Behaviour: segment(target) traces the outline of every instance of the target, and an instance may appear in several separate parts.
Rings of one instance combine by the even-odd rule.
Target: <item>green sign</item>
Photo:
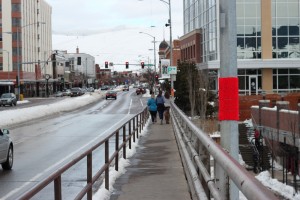
[[[168,74],[177,74],[177,66],[168,66],[167,71]]]

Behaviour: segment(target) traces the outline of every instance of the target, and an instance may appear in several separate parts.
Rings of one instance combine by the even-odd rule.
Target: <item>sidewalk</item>
[[[140,146],[137,147],[137,151],[135,155],[129,159],[131,165],[126,168],[126,173],[119,177],[116,181],[114,185],[115,190],[112,194],[110,200],[134,200],[138,199],[149,200],[186,200],[191,199],[184,173],[172,126],[171,124],[166,124],[160,125],[160,123],[150,124],[148,128],[149,129],[149,133],[139,139]]]

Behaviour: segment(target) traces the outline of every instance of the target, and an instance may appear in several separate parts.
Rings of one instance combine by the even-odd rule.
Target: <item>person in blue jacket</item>
[[[149,111],[151,116],[152,122],[153,123],[155,123],[156,122],[157,108],[155,97],[155,95],[153,94],[151,94],[151,98],[147,100],[149,101],[147,103],[148,109]]]

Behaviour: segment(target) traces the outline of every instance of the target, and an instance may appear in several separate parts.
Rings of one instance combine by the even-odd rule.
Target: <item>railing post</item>
[[[132,133],[131,124],[133,120],[134,122],[134,117],[131,121],[130,119],[129,126],[129,149],[131,149],[132,141]]]
[[[134,116],[133,123],[133,142],[135,142],[135,138],[136,128],[136,120],[138,116],[136,116],[135,118]]]
[[[87,185],[92,184],[92,153],[89,153],[87,156]],[[88,190],[87,194],[87,198],[88,200],[92,200],[93,195],[92,188],[92,187]]]
[[[118,171],[119,157],[119,131],[117,131],[116,134],[115,149],[116,153],[115,162],[115,170]]]
[[[142,119],[141,114],[138,114],[138,117],[136,119],[138,120],[136,121],[137,125],[136,138],[139,138],[139,134],[141,131],[141,121]]]
[[[123,158],[126,159],[126,125],[124,125],[123,128],[123,145],[124,143],[123,150]],[[130,120],[129,122],[129,128],[130,126]]]
[[[109,140],[106,140],[105,143],[105,163],[106,167],[105,172],[105,187],[108,191],[109,189]]]
[[[58,176],[54,181],[55,198],[55,200],[62,200],[62,196],[61,181],[61,176]]]

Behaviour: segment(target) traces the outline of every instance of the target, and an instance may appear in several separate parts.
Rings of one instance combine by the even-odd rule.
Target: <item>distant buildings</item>
[[[52,36],[51,27],[52,23],[51,18],[52,9],[44,0],[34,1],[26,1],[16,0],[14,1],[1,1],[0,4],[0,52],[3,52],[0,55],[0,93],[7,92],[13,92],[17,93],[17,89],[18,85],[17,76],[19,76],[20,92],[26,96],[32,96],[38,94],[44,90],[45,81],[44,74],[52,74],[52,69],[48,62],[46,62],[51,55],[52,47]]]

